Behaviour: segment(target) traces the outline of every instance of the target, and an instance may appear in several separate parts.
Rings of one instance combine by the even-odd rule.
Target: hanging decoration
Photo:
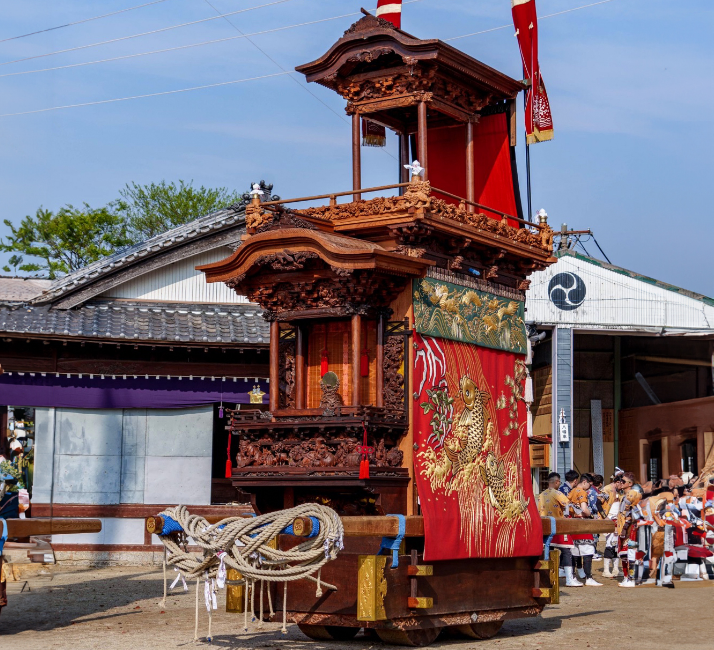
[[[328,340],[328,329],[325,325],[325,334],[324,347],[321,354],[320,375],[322,378],[328,372],[329,368]]]
[[[369,446],[368,447],[367,428],[363,422],[363,442],[362,446],[358,447],[358,451],[360,454],[360,462],[359,479],[369,479],[370,475],[369,470],[369,456],[374,453],[374,448]]]
[[[548,98],[540,69],[538,57],[538,29],[536,5],[535,0],[511,0],[513,19],[522,59],[525,78],[531,82],[526,98],[525,120],[527,143],[531,144],[553,139],[554,132],[551,111]]]
[[[362,143],[363,146],[378,147],[382,147],[386,146],[386,130],[384,126],[362,117],[362,134],[363,138]]]
[[[227,445],[227,457],[225,469],[225,478],[231,478],[232,474],[231,448],[231,441],[232,435],[229,431]]]

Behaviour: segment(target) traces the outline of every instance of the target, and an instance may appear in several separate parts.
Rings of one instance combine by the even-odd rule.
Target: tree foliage
[[[11,233],[0,244],[0,250],[38,258],[41,262],[22,263],[19,267],[22,272],[45,271],[51,280],[60,274],[69,273],[114,252],[129,243],[126,226],[122,217],[108,207],[94,208],[85,203],[81,209],[68,204],[55,213],[40,207],[34,216],[28,215],[16,226],[8,219],[3,220]]]
[[[0,252],[14,253],[3,270],[9,272],[11,266],[17,271],[46,273],[50,279],[83,267],[92,262],[180,225],[240,201],[242,194],[223,188],[194,187],[192,182],[167,183],[163,182],[142,185],[132,182],[119,192],[120,198],[100,208],[93,208],[86,204],[80,209],[68,204],[56,212],[39,208],[34,216],[26,216],[16,227],[8,218],[3,221],[11,232],[4,240],[0,240]],[[23,255],[40,261],[24,262]]]
[[[163,182],[144,185],[133,183],[128,184],[120,192],[121,198],[113,205],[125,220],[130,238],[135,243],[143,241],[177,226],[238,202],[241,195],[224,188],[195,188],[192,183],[181,181],[177,184]]]

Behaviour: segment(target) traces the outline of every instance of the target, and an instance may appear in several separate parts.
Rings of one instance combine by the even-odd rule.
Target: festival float
[[[612,531],[612,522],[541,519],[531,486],[525,393],[527,341],[524,306],[529,274],[552,263],[553,232],[544,216],[538,224],[523,219],[515,164],[516,103],[522,90],[541,107],[530,123],[529,139],[547,139],[553,131],[538,75],[524,81],[511,78],[439,40],[415,38],[383,18],[366,13],[321,57],[296,69],[344,98],[352,121],[352,190],[286,200],[265,195],[256,183],[246,215],[247,234],[232,256],[200,268],[208,282],[222,282],[259,305],[270,324],[269,410],[230,411],[230,475],[233,486],[251,502],[257,517],[205,520],[176,507],[146,521],[167,547],[167,563],[198,584],[204,579],[208,613],[216,584],[228,587],[227,609],[261,621],[274,608],[312,639],[348,639],[362,629],[374,631],[384,642],[426,646],[444,629],[473,639],[495,636],[506,619],[538,615],[548,602],[558,602],[558,554],[543,547],[551,533]],[[361,143],[381,144],[388,130],[399,136],[399,183],[371,188],[361,187]],[[203,548],[203,556],[190,553],[189,540]]]

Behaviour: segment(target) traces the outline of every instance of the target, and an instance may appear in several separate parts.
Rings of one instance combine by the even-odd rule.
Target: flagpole
[[[531,179],[530,153],[528,139],[527,128],[525,134],[525,152],[526,166],[527,188],[527,199],[528,213],[527,220],[530,221],[533,215],[532,206]],[[527,109],[528,94],[526,90],[524,93],[524,114]],[[525,78],[526,72],[524,68],[524,76]]]

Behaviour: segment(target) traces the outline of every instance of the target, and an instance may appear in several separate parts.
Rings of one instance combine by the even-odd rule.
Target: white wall
[[[125,503],[210,505],[213,411],[211,406],[188,409],[119,409],[113,410],[36,408],[36,452],[33,492],[33,502],[44,503],[111,505]]]
[[[196,270],[196,266],[219,261],[231,255],[233,251],[225,246],[178,261],[156,270],[147,273],[115,287],[104,293],[101,297],[158,301],[167,302],[202,303],[227,303],[232,304],[249,302],[244,296],[239,296],[223,283],[207,283],[203,273]]]

